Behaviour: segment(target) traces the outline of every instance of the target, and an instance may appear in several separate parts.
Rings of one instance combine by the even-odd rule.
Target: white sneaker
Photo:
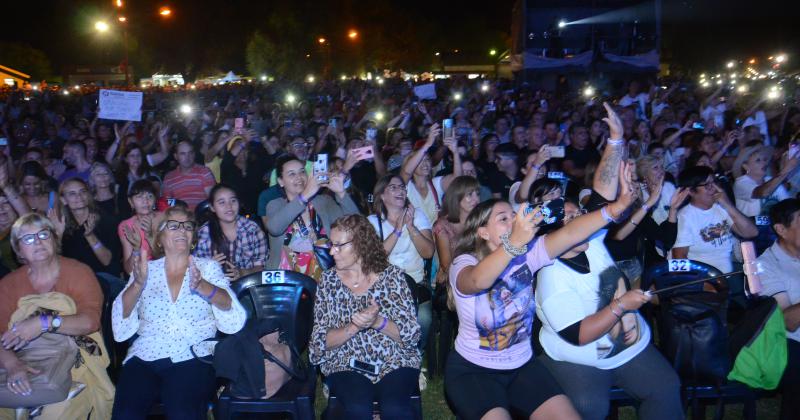
[[[419,380],[419,387],[420,391],[424,391],[427,387],[427,379],[425,375],[424,369],[420,371]]]

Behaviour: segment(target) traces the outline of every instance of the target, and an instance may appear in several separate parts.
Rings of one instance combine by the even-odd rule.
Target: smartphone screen
[[[539,226],[546,225],[550,225],[562,221],[564,218],[564,202],[563,198],[560,198],[552,200],[546,201],[542,204],[542,211],[543,219]]]
[[[454,136],[454,129],[453,120],[451,119],[444,119],[442,125],[443,128],[442,135],[444,139],[450,138]]]
[[[376,140],[377,136],[377,129],[375,128],[368,128],[366,131],[366,140],[372,141]]]
[[[556,158],[564,158],[565,156],[565,147],[563,146],[548,146],[551,152],[551,157]]]
[[[244,127],[245,119],[243,118],[235,118],[234,123],[234,132],[237,133],[241,133],[244,131]]]
[[[328,158],[327,154],[318,154],[314,166],[313,172],[319,182],[328,182],[328,174],[327,176],[328,168],[327,166],[328,162]]]

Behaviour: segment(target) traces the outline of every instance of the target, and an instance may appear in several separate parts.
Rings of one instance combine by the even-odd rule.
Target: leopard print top
[[[341,281],[335,268],[325,271],[318,285],[314,310],[314,322],[310,345],[310,358],[312,363],[320,366],[323,374],[328,375],[338,372],[350,370],[350,359],[354,356],[357,360],[372,363],[378,363],[380,367],[378,375],[364,375],[375,384],[387,374],[400,367],[420,368],[421,358],[417,345],[421,335],[413,299],[402,270],[390,264],[379,276],[374,285],[363,295],[354,295]],[[328,330],[346,326],[351,320],[352,315],[368,307],[369,297],[371,295],[380,307],[379,315],[387,318],[396,324],[402,341],[396,342],[386,335],[373,329],[363,330],[339,347],[334,349],[326,349],[325,343]]]

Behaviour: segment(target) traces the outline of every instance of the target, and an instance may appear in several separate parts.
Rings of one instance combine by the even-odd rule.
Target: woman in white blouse
[[[153,403],[160,400],[164,405],[167,419],[206,419],[207,404],[213,396],[215,377],[213,367],[194,358],[189,349],[193,347],[198,357],[211,355],[212,344],[202,340],[216,336],[218,330],[231,335],[242,328],[246,320],[246,314],[241,304],[237,301],[219,264],[213,259],[190,257],[196,224],[191,213],[179,207],[171,207],[166,211],[157,231],[156,246],[163,248],[165,257],[148,262],[146,251],[140,250],[134,256],[133,273],[126,287],[114,302],[112,314],[114,340],[123,341],[138,333],[128,352],[117,387],[113,413],[113,419],[142,419],[146,417]]]

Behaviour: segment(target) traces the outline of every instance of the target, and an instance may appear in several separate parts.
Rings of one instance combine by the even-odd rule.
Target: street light
[[[563,27],[567,26],[567,22],[564,20],[560,20],[558,23],[558,28],[565,28]]]
[[[109,30],[109,24],[103,21],[97,21],[94,26],[97,31],[101,32],[105,32]]]
[[[497,50],[496,49],[492,49],[489,51],[489,55],[491,56],[495,56],[497,54]]]
[[[119,16],[118,19],[119,22],[125,23],[127,20],[128,19],[124,16]]]
[[[584,89],[584,93],[583,91],[584,96],[590,98],[594,96],[595,94],[595,90],[592,86],[588,86]]]
[[[115,6],[118,8],[122,8],[123,6],[123,1],[121,0],[115,0]]]
[[[180,108],[180,112],[184,114],[190,114],[192,111],[192,107],[188,104],[182,104]]]
[[[775,61],[778,63],[782,63],[786,60],[786,56],[785,54],[781,54],[775,57]]]
[[[347,36],[352,40],[355,40],[358,36],[359,35],[357,31],[354,29],[350,29],[348,32]]]
[[[322,37],[321,37],[318,39],[318,43],[321,44],[325,44],[327,42],[326,38]]]
[[[261,81],[267,81],[267,77],[266,75],[262,75],[260,78]]]
[[[735,64],[735,62],[733,61],[731,61],[727,63],[727,68],[733,68]]]
[[[292,104],[296,101],[296,97],[293,94],[289,93],[286,97],[286,101],[287,103]]]
[[[159,15],[161,15],[163,17],[167,17],[171,16],[172,12],[170,8],[165,6],[159,9]]]

